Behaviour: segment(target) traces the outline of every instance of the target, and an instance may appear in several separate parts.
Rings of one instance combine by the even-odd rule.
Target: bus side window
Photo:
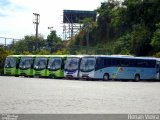
[[[20,68],[19,67],[19,63],[16,63],[16,69]]]
[[[110,58],[104,58],[104,67],[108,67],[112,65],[112,62]]]
[[[130,65],[128,66],[133,67],[137,67],[136,62],[136,60],[130,59]]]
[[[61,69],[64,69],[65,64],[65,60],[63,59],[62,58]]]
[[[112,66],[121,66],[121,63],[120,59],[116,58],[111,60],[112,62]]]
[[[145,61],[143,60],[137,60],[137,64],[136,62],[137,67],[145,67],[146,65],[145,66]]]
[[[107,67],[108,65],[108,59],[106,58],[104,58],[104,66]]]
[[[103,68],[104,64],[104,60],[103,59],[105,58],[97,58],[96,63],[96,69],[100,69]]]
[[[34,64],[34,59],[31,59],[31,68],[33,68]]]
[[[49,59],[46,60],[43,60],[42,64],[41,62],[42,66],[45,66],[46,70],[48,65]]]
[[[122,58],[121,62],[121,66],[123,67],[127,67],[131,64],[130,63],[129,59],[123,60]]]
[[[156,64],[157,73],[158,72],[160,72],[160,65],[158,64]]]
[[[20,59],[16,60],[16,69],[20,68],[19,67]]]

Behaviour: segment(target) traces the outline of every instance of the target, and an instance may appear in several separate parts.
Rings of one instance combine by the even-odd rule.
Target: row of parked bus
[[[160,80],[160,59],[156,58],[148,57],[138,57],[123,55],[11,55],[6,57],[4,68],[4,75],[23,76],[33,77],[36,76],[43,77],[60,78],[89,79],[101,79],[105,80],[118,79],[130,79],[135,81],[139,81],[145,79],[155,79]]]

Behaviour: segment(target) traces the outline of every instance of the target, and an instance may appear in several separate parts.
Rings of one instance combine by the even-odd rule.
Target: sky
[[[35,34],[35,28],[33,24],[33,13],[37,13],[41,15],[40,16],[39,33],[43,34],[45,39],[50,32],[48,28],[49,27],[53,26],[53,30],[56,30],[58,35],[62,35],[63,28],[62,27],[63,14],[63,10],[93,10],[97,9],[104,0],[0,0],[0,37],[4,37],[11,38],[19,39],[24,38],[25,35],[31,35]]]

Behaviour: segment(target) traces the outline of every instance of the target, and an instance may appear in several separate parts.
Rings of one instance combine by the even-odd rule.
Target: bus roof
[[[36,57],[45,57],[49,58],[49,55],[36,55]]]
[[[55,57],[67,57],[67,55],[49,55],[50,58]]]
[[[113,58],[119,58],[132,59],[137,59],[150,60],[156,60],[156,58],[152,57],[139,57],[129,56],[121,55],[123,56],[119,55],[88,55],[86,56],[82,56],[85,57],[93,57],[97,58],[100,57]]]
[[[117,57],[115,56],[120,57],[135,57],[132,55],[118,55],[114,54],[116,55],[111,55],[109,56],[114,56]]]
[[[76,57],[80,58],[86,55],[68,55],[67,58],[74,57],[75,58]]]
[[[9,55],[6,57],[21,57],[23,55]]]
[[[156,60],[160,62],[160,58],[156,58]]]
[[[36,57],[36,55],[21,55],[23,56],[19,56],[22,57]]]

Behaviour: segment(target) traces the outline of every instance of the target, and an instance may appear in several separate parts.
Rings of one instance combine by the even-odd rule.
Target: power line
[[[12,43],[14,47],[15,41],[18,41],[22,39],[9,38],[5,37],[0,37],[0,39],[4,39],[4,43],[1,44],[4,44],[5,48],[7,47],[7,40],[12,40]]]

